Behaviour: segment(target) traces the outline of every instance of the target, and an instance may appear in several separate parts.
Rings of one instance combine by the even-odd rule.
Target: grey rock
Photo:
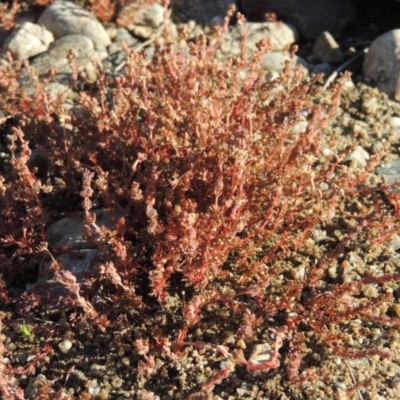
[[[130,23],[126,24],[126,28],[134,34],[137,38],[147,39],[154,35],[157,31],[159,27],[164,23],[164,18],[165,8],[159,4],[155,3],[150,6],[135,10],[137,6],[136,4],[132,4],[128,5],[122,9],[119,15],[119,19],[124,18],[124,14],[127,16],[132,13],[133,19]]]
[[[386,177],[389,184],[392,184],[398,181],[400,182],[400,160],[395,160],[386,163],[378,167],[376,170],[377,173]]]
[[[57,73],[46,89],[47,93],[54,97],[62,94],[65,99],[73,97],[73,93],[70,91],[68,86],[72,71],[68,58],[69,53],[72,49],[77,56],[76,60],[78,71],[88,82],[95,82],[98,75],[98,71],[95,64],[101,65],[101,60],[94,48],[92,41],[85,36],[79,35],[69,35],[56,40],[52,45],[49,50],[35,58],[31,64],[31,66],[38,74],[41,79],[45,78],[51,69],[56,69]],[[21,81],[22,89],[28,92],[28,94],[33,95],[35,90],[32,80],[27,71],[24,71],[21,77]]]
[[[55,259],[61,268],[55,270],[50,262],[41,269],[38,279],[33,285],[27,285],[27,290],[38,293],[47,300],[47,313],[56,313],[79,306],[90,312],[94,312],[91,305],[84,300],[80,295],[80,288],[79,283],[87,276],[93,275],[95,265],[102,261],[103,255],[96,247],[97,246],[84,238],[84,212],[77,212],[54,223],[46,231],[46,241],[55,249],[65,249],[64,253]],[[112,216],[101,210],[90,211],[96,215],[96,225],[99,227],[105,227],[112,229],[114,225]]]
[[[112,44],[111,47],[110,56],[103,60],[103,65],[105,74],[109,76],[119,76],[123,75],[126,71],[125,64],[127,59],[126,52],[121,49],[121,45],[116,44]],[[118,70],[119,66],[124,66]],[[118,46],[120,48],[117,50]]]
[[[269,40],[272,46],[272,51],[280,51],[287,48],[298,40],[298,33],[294,27],[286,24],[280,24],[269,22],[262,23],[245,23],[244,28],[246,33],[247,43],[247,50],[250,54],[254,54],[256,50],[256,44],[262,39]],[[225,39],[217,52],[219,58],[222,59],[229,57],[237,57],[240,53],[240,41],[242,34],[239,26],[235,26],[230,28],[229,32],[225,35]]]
[[[324,30],[317,38],[314,45],[313,52],[316,57],[323,63],[340,63],[344,61],[344,56],[338,44],[333,36],[328,32]]]
[[[114,40],[112,41],[116,43],[120,43],[124,42],[127,46],[132,46],[138,43],[139,43],[138,39],[133,37],[126,28],[118,28]]]
[[[301,1],[297,0],[239,0],[240,6],[246,17],[261,20],[266,13],[276,13],[278,18],[290,23],[294,25],[299,31],[301,36],[307,39],[315,39],[321,32],[328,31],[335,35],[353,19],[355,15],[354,8],[350,0],[305,0]]]
[[[47,7],[39,19],[39,24],[45,26],[48,30],[52,32],[55,38],[58,38],[69,35],[77,34],[85,36],[92,40],[96,48],[99,46],[107,46],[111,44],[111,41],[106,31],[102,25],[93,14],[81,7],[69,1],[61,0],[56,0],[53,4]]]
[[[54,223],[46,229],[46,240],[52,247],[57,248],[67,246],[75,250],[82,249],[94,249],[97,247],[85,239],[84,238],[84,233],[83,229],[84,225],[84,212],[77,212]],[[104,226],[111,229],[114,225],[112,219],[109,214],[101,210],[94,210],[90,212],[96,214],[96,224],[100,227]]]
[[[92,266],[95,261],[100,257],[101,257],[101,253],[97,250],[91,249],[81,249],[73,252],[68,252],[61,255],[57,257],[57,261],[61,264],[64,269],[72,273],[76,278],[78,282],[83,278],[84,274],[91,274],[92,270]]]
[[[329,63],[321,63],[314,65],[312,68],[312,72],[315,74],[322,74],[326,76],[331,75],[334,69],[333,66]]]
[[[172,0],[171,5],[173,15],[183,22],[191,20],[204,25],[215,24],[222,24],[223,20],[227,13],[229,6],[235,5],[235,0]]]
[[[119,28],[116,30],[116,34],[112,44],[108,47],[108,52],[110,55],[122,50],[121,45],[123,43],[124,43],[129,47],[131,47],[139,43],[140,43],[138,39],[133,37],[126,28]]]
[[[380,36],[372,43],[364,59],[363,68],[364,76],[373,80],[377,85],[379,89],[397,101],[400,101],[400,29],[395,29]]]
[[[266,71],[273,72],[280,74],[283,70],[285,63],[290,57],[289,55],[281,52],[273,52],[265,55],[262,60],[262,64]],[[299,57],[295,56],[295,65],[300,67],[305,75],[309,74],[308,73],[308,66],[307,62],[303,59]],[[271,79],[277,76],[272,74]]]
[[[46,51],[54,40],[53,34],[44,27],[30,22],[24,22],[19,27],[14,30],[5,43],[2,50],[3,52],[10,51],[14,59],[27,59]]]

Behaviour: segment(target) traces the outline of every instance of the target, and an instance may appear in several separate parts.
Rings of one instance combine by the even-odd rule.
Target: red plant
[[[400,280],[400,273],[377,276],[362,276],[358,281],[348,282],[327,278],[327,270],[357,240],[377,245],[391,237],[399,226],[396,197],[390,194],[388,186],[367,188],[366,180],[380,158],[372,160],[365,174],[354,171],[343,163],[346,153],[335,150],[335,143],[324,138],[323,132],[338,108],[341,90],[349,75],[344,75],[325,92],[318,77],[306,80],[293,65],[293,58],[287,62],[280,78],[267,83],[261,61],[266,49],[266,43],[259,43],[257,55],[247,55],[243,38],[242,56],[223,64],[216,59],[215,51],[221,40],[220,35],[210,41],[201,35],[196,43],[185,44],[185,32],[181,31],[182,44],[157,43],[154,56],[127,50],[126,74],[112,81],[102,75],[93,91],[79,93],[79,110],[68,112],[51,102],[39,87],[36,99],[13,98],[12,107],[19,103],[20,113],[14,117],[18,126],[11,136],[11,173],[2,179],[0,203],[7,216],[1,224],[5,236],[0,245],[2,270],[9,272],[19,252],[33,253],[44,239],[45,217],[43,203],[53,196],[80,194],[85,215],[85,235],[105,254],[98,266],[98,281],[109,281],[118,301],[145,310],[157,301],[160,310],[180,318],[179,332],[169,342],[161,328],[151,332],[154,345],[147,350],[147,340],[136,340],[135,346],[143,357],[138,370],[149,376],[155,367],[152,351],[159,351],[172,359],[179,359],[179,349],[197,342],[185,342],[186,337],[212,307],[226,307],[233,315],[242,314],[242,322],[236,336],[251,341],[262,324],[275,324],[276,338],[269,346],[271,358],[263,361],[225,352],[231,363],[213,375],[204,385],[202,392],[209,393],[238,365],[246,365],[250,371],[278,368],[283,343],[289,343],[287,374],[290,380],[299,384],[314,376],[314,371],[299,372],[306,350],[304,330],[311,331],[336,354],[345,357],[360,357],[377,354],[383,357],[393,356],[388,350],[348,348],[341,332],[326,329],[331,324],[342,325],[355,318],[397,327],[396,320],[386,315],[379,307],[391,301],[393,295],[383,284]],[[314,229],[337,222],[341,218],[352,218],[356,223],[335,244],[321,253],[310,251]],[[69,283],[76,295],[75,303],[100,322],[99,313],[79,292],[80,286],[70,275],[57,270],[58,280]],[[27,168],[30,146],[35,147],[48,164],[46,178]],[[93,198],[115,219],[114,229],[99,227],[91,210]],[[378,286],[378,295],[369,302],[359,301],[358,294],[368,283]],[[298,271],[291,267],[293,256],[306,254]],[[175,296],[179,297],[180,306],[172,312],[168,301]],[[345,205],[361,197],[364,203],[355,210]]]

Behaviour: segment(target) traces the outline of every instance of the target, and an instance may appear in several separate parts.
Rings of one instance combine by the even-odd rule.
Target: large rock
[[[259,20],[263,20],[266,13],[273,13],[277,15],[278,19],[288,22],[297,27],[302,37],[309,39],[315,39],[322,31],[329,31],[334,35],[338,34],[343,27],[354,18],[354,9],[350,0],[248,0],[239,0],[241,11],[249,18]]]
[[[53,4],[46,8],[39,20],[39,24],[43,25],[50,31],[51,31],[56,39],[64,36],[77,34],[85,36],[92,40],[95,45],[96,49],[99,48],[110,45],[111,41],[106,31],[102,25],[93,14],[81,7],[71,2],[63,0],[56,0]]]
[[[16,28],[4,44],[3,51],[10,51],[14,59],[28,59],[41,53],[47,50],[54,39],[53,34],[44,27],[30,22],[24,22],[17,28]]]
[[[94,49],[93,42],[85,36],[81,35],[69,35],[56,40],[51,46],[49,50],[37,56],[31,63],[31,65],[37,73],[41,80],[45,78],[51,70],[56,69],[57,73],[51,81],[46,87],[46,91],[50,96],[54,98],[63,93],[64,99],[73,97],[72,93],[68,93],[72,69],[67,56],[72,49],[76,55],[76,63],[79,74],[89,82],[95,82],[98,75],[98,70],[95,64],[101,65],[101,61],[99,55]],[[36,87],[28,72],[24,69],[20,80],[22,89],[32,96],[35,94]]]
[[[333,63],[335,64],[343,62],[344,56],[338,44],[333,36],[329,32],[323,31],[317,38],[314,45],[313,52],[314,56],[319,60],[324,63]]]
[[[365,57],[363,67],[364,76],[371,79],[375,82],[379,89],[398,101],[400,101],[400,29],[395,29],[384,34],[376,39],[371,45]]]
[[[255,23],[246,23],[244,25],[244,29],[246,33],[247,44],[247,50],[250,54],[254,54],[256,51],[256,45],[261,39],[265,39],[270,43],[272,47],[271,51],[281,51],[287,49],[298,40],[298,33],[294,27],[286,24],[279,24],[271,22]],[[241,29],[238,25],[234,25],[225,35],[225,40],[217,51],[217,55],[222,59],[229,57],[238,57],[241,51],[241,42],[240,42],[242,34]]]

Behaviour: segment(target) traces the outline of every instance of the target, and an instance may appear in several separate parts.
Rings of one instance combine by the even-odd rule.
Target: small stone
[[[101,400],[108,400],[109,396],[109,390],[108,390],[104,388],[102,389],[101,389],[98,395],[98,398]]]
[[[363,289],[363,293],[365,297],[370,298],[377,298],[379,294],[377,289],[375,285],[373,284],[367,284]]]
[[[298,267],[290,269],[290,274],[291,274],[294,280],[299,281],[304,280],[305,276],[305,266],[303,265]]]
[[[6,344],[5,347],[7,350],[11,352],[16,350],[16,348],[17,348],[15,344],[16,343],[10,342]]]
[[[400,128],[400,117],[394,116],[393,116],[389,118],[388,122],[391,128],[397,129]]]
[[[85,383],[85,386],[90,394],[94,396],[96,396],[98,395],[100,391],[100,387],[98,381],[95,379],[91,380],[90,380]]]
[[[72,342],[68,339],[64,339],[63,341],[59,343],[59,348],[61,352],[66,353],[70,350],[72,346]]]
[[[399,376],[395,376],[391,381],[390,383],[390,387],[393,389],[399,389],[400,387],[400,378]]]
[[[130,359],[127,357],[123,357],[121,360],[122,365],[127,366],[131,365],[130,364]]]
[[[400,249],[400,237],[399,235],[395,235],[389,240],[391,241],[386,242],[385,245],[390,248],[394,251]]]
[[[350,161],[350,167],[353,168],[365,168],[367,164],[369,157],[369,153],[360,146],[357,146],[355,150],[346,158],[346,161]]]
[[[398,318],[400,318],[400,304],[398,303],[394,304],[393,303],[392,308]]]
[[[379,105],[378,101],[376,97],[371,97],[362,101],[361,107],[363,111],[367,114],[370,114],[375,115],[377,112]]]

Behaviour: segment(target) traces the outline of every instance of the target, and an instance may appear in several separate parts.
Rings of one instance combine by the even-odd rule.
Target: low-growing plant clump
[[[51,99],[33,70],[31,74],[37,85],[33,98],[19,90],[18,73],[11,65],[0,69],[3,136],[7,135],[9,158],[0,175],[0,207],[4,214],[0,222],[0,308],[16,313],[40,315],[47,302],[46,293],[24,290],[40,270],[70,288],[75,297],[57,299],[69,314],[71,325],[88,319],[95,330],[117,332],[119,336],[145,314],[154,315],[156,322],[132,342],[141,358],[137,373],[150,377],[156,370],[156,354],[175,361],[183,357],[187,348],[214,349],[227,359],[222,368],[216,368],[200,386],[192,389],[186,398],[207,396],[240,365],[250,371],[272,371],[284,365],[287,381],[299,386],[320,376],[328,379],[329,371],[316,361],[306,366],[311,336],[315,346],[345,359],[378,356],[382,358],[397,357],[393,350],[365,346],[352,338],[351,322],[358,321],[365,333],[374,325],[398,329],[400,320],[391,309],[400,271],[381,274],[360,273],[359,279],[347,279],[339,263],[345,252],[358,246],[379,249],[399,230],[399,198],[392,186],[375,181],[372,174],[381,156],[374,157],[363,172],[349,167],[345,160],[351,149],[339,152],[333,139],[324,136],[324,131],[339,106],[341,92],[349,76],[345,74],[325,92],[319,78],[305,79],[289,59],[280,78],[267,82],[261,60],[269,45],[260,41],[257,54],[247,54],[244,34],[240,58],[223,63],[214,57],[227,23],[211,39],[201,35],[195,43],[187,43],[184,29],[180,33],[181,42],[177,45],[167,40],[157,42],[154,55],[127,50],[126,74],[113,80],[100,73],[96,86],[84,83],[77,72],[71,76],[71,88],[82,87],[77,105],[67,110],[60,99]],[[78,282],[57,259],[61,250],[51,249],[46,240],[46,227],[65,212],[84,210],[85,236],[103,254],[93,267],[93,274]],[[219,340],[198,340],[196,331],[205,323],[218,317],[222,311],[235,322],[234,342],[247,343],[253,351],[229,347]],[[0,371],[0,390],[7,399],[20,390],[10,384],[14,368],[4,365]],[[114,223],[112,230],[97,224],[94,209],[105,209]],[[336,243],[317,239],[319,232],[340,227]],[[377,293],[367,301],[359,293],[372,285]],[[30,166],[33,151],[43,160],[40,166]],[[43,347],[37,354],[50,354],[49,347]],[[103,302],[94,301],[99,295],[104,297]],[[8,319],[3,316],[3,329]]]

